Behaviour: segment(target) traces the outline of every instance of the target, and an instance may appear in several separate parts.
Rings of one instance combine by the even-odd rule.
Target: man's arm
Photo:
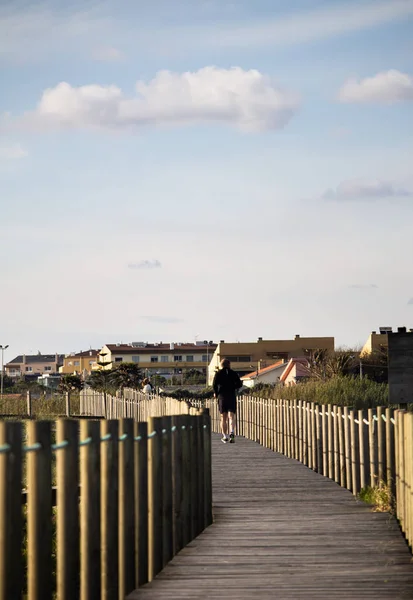
[[[213,382],[212,386],[214,391],[214,396],[216,397],[218,393],[219,389],[218,382],[218,372],[216,372],[214,376]]]
[[[243,385],[243,384],[237,372],[234,371],[235,375],[235,388],[236,390],[240,389]]]

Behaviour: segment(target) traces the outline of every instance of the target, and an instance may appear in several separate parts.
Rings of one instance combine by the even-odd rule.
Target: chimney
[[[23,362],[22,360],[24,366],[26,363],[26,356],[27,355],[23,354]]]
[[[406,327],[398,327],[398,333],[406,333]]]
[[[264,339],[262,337],[258,337],[258,342],[260,342]]]
[[[300,337],[300,335],[298,334],[295,335],[295,340],[299,339]]]
[[[376,335],[376,331],[372,331],[372,333],[371,331],[372,335]]]

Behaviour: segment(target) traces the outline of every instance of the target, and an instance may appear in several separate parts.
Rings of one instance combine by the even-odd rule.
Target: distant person
[[[146,394],[151,394],[153,389],[151,384],[148,378],[145,378],[142,383],[143,385],[142,391]]]
[[[227,359],[222,359],[220,365],[220,370],[215,373],[213,383],[214,397],[218,399],[218,405],[221,416],[221,422],[222,442],[225,443],[229,442],[234,444],[235,440],[236,414],[236,391],[242,387],[242,383],[238,374],[230,368],[231,362]]]

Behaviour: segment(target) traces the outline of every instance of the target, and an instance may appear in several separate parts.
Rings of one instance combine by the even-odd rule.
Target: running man
[[[234,444],[235,440],[236,412],[236,391],[242,387],[242,383],[237,373],[230,368],[230,361],[227,359],[222,359],[220,365],[220,370],[216,372],[213,382],[214,396],[218,401],[219,411],[221,415],[221,422],[222,442],[225,443],[229,442]]]

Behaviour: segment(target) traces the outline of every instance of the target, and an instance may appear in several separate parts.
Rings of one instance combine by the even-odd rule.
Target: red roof
[[[301,365],[307,367],[309,361],[305,358],[291,358],[280,378],[280,381],[284,381],[287,377],[291,371],[294,365]]]
[[[242,377],[241,376],[241,380],[246,379],[253,379],[260,375],[267,373],[285,364],[283,360],[280,360],[275,363],[258,371],[255,371],[246,375]]]

